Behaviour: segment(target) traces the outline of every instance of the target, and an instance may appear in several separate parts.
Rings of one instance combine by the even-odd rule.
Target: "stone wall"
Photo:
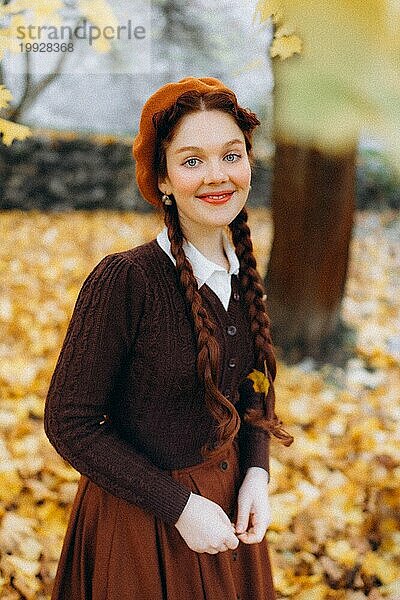
[[[107,136],[82,137],[72,134],[34,133],[36,134],[22,141],[14,141],[10,147],[0,143],[0,210],[10,209],[54,211],[103,209],[149,211],[154,209],[141,197],[136,185],[132,152],[132,139],[114,138]],[[270,171],[267,165],[256,164],[252,184],[252,198],[259,197],[264,198],[269,189]]]
[[[134,184],[134,163],[131,153],[131,147],[126,141],[98,136],[93,138],[70,135],[40,135],[36,134],[22,141],[14,141],[11,146],[0,145],[0,208],[5,209],[32,209],[58,211],[76,209],[89,210],[98,208],[127,210],[146,209]]]

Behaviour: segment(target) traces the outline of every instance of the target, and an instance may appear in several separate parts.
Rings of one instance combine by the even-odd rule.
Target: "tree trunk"
[[[284,143],[277,142],[276,146],[271,205],[274,228],[274,236],[268,268],[265,279],[267,294],[267,305],[271,319],[273,342],[283,350],[285,360],[296,362],[309,355],[317,361],[330,360],[327,350],[332,346],[332,340],[343,326],[340,322],[340,309],[346,281],[348,258],[355,206],[355,171],[357,148],[352,149],[345,157],[330,157],[314,149],[307,149]]]

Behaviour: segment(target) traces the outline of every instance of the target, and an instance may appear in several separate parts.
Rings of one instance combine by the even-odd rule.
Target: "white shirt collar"
[[[196,278],[199,288],[205,283],[215,271],[221,271],[230,275],[239,273],[240,262],[236,254],[235,249],[228,237],[225,231],[222,232],[224,249],[230,265],[228,273],[224,267],[211,261],[200,252],[191,242],[183,241],[183,249],[192,266],[193,271]],[[161,232],[157,236],[157,240],[162,249],[167,253],[175,265],[176,261],[171,252],[170,247],[170,243],[166,225]]]

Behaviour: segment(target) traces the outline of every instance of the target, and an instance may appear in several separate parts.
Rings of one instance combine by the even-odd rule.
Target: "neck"
[[[209,228],[202,227],[202,226],[186,228],[181,224],[182,230],[186,239],[190,242],[205,256],[210,260],[228,269],[229,269],[229,262],[225,254],[223,243],[223,231],[225,230],[225,226]]]

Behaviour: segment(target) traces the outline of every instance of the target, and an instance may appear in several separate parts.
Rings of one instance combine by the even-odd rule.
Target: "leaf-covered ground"
[[[348,326],[355,329],[355,355],[343,369],[328,365],[316,371],[311,360],[289,367],[279,361],[276,383],[278,413],[296,440],[289,449],[272,442],[270,495],[274,517],[268,533],[278,597],[300,600],[375,600],[400,598],[400,222],[399,213],[357,213],[351,249],[351,259],[342,315]],[[106,254],[141,244],[155,237],[163,224],[158,216],[108,212],[56,214],[13,212],[0,213],[2,240],[0,255],[0,599],[49,599],[66,525],[80,475],[58,456],[43,432],[44,399],[78,291],[89,270]],[[270,212],[266,209],[250,210],[250,224],[260,271],[264,273],[264,259],[269,253],[272,228]]]

